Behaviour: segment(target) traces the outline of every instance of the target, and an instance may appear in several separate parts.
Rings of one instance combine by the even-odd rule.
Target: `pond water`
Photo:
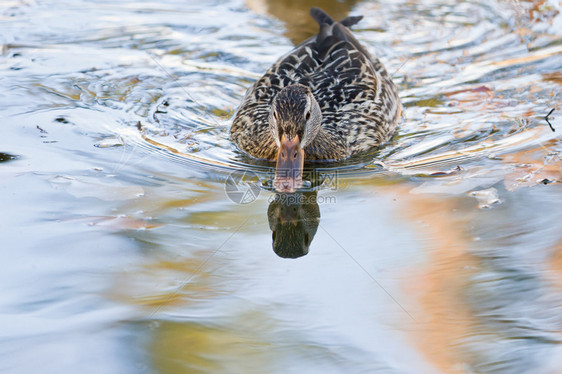
[[[275,1],[261,0],[144,1],[0,1],[0,207],[0,371],[10,373],[532,373],[558,373],[562,364],[562,228],[561,152],[562,16],[557,1]],[[236,204],[225,193],[230,172],[248,170],[260,184],[267,181],[271,164],[256,162],[239,153],[227,138],[231,118],[247,87],[281,55],[317,30],[307,11],[313,5],[321,6],[337,19],[356,13],[366,16],[354,29],[359,40],[381,59],[399,87],[406,115],[394,140],[373,155],[322,167],[330,182],[300,196],[307,200],[287,202],[267,188],[252,189],[252,203]]]

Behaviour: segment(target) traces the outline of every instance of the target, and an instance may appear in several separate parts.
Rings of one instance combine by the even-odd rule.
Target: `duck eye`
[[[311,115],[310,112],[307,112],[305,116],[305,119],[308,121],[309,120]]]
[[[298,152],[295,150],[293,154],[293,159],[296,159],[298,155]]]

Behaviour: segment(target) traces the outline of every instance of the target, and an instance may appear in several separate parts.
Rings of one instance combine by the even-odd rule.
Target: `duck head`
[[[304,149],[316,136],[321,129],[322,114],[318,104],[309,88],[299,84],[295,84],[283,88],[277,95],[273,101],[269,118],[269,128],[278,147],[278,151],[276,163],[276,173],[273,186],[280,192],[291,193],[296,191],[302,184],[302,178],[305,155]]]

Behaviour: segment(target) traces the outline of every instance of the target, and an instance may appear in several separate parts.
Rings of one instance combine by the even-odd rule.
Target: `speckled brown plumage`
[[[378,59],[371,56],[350,32],[349,28],[363,17],[349,17],[339,22],[335,22],[319,8],[313,8],[310,13],[320,26],[319,34],[306,40],[276,62],[247,92],[235,116],[231,129],[231,138],[240,149],[257,158],[275,159],[279,148],[269,128],[268,121],[273,101],[283,88],[296,83],[308,87],[319,105],[322,113],[321,129],[315,137],[304,149],[306,160],[340,160],[372,149],[389,140],[395,131],[401,114],[401,107],[396,88],[387,72]],[[298,108],[288,110],[299,112]]]

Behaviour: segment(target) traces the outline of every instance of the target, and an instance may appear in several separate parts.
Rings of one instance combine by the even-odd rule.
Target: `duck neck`
[[[349,153],[346,134],[343,132],[339,132],[337,130],[326,130],[323,125],[322,127],[312,141],[305,148],[306,159],[315,160],[341,160],[348,157]]]

